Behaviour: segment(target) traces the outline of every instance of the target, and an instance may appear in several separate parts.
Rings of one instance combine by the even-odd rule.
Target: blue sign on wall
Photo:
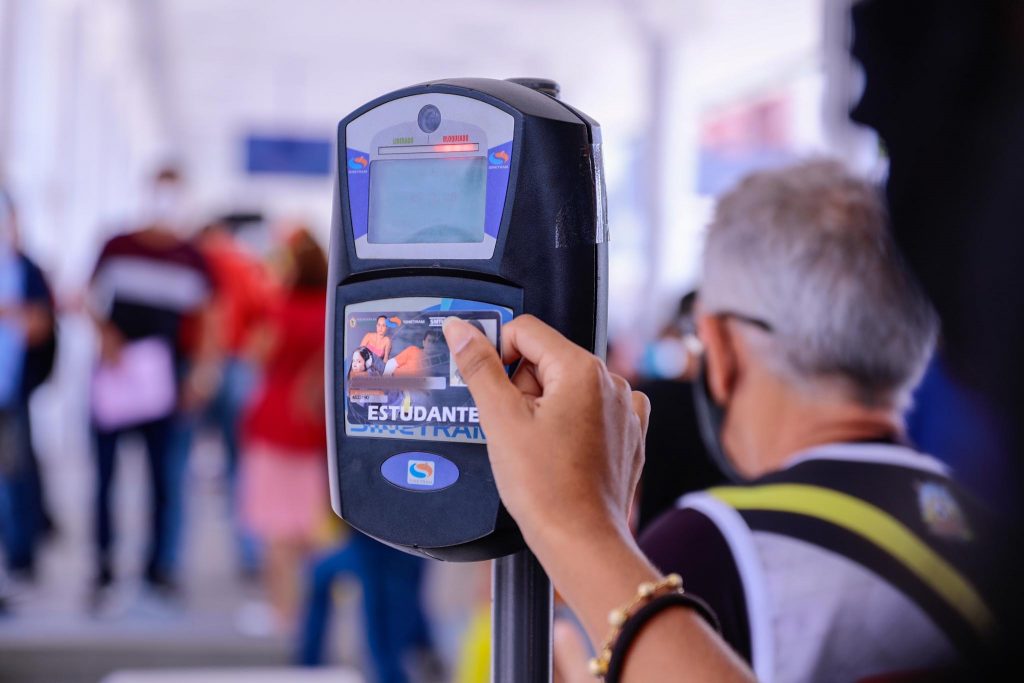
[[[327,176],[331,173],[332,141],[328,138],[309,138],[286,136],[268,136],[250,135],[245,139],[246,151],[246,171],[251,174],[269,174],[315,176]]]

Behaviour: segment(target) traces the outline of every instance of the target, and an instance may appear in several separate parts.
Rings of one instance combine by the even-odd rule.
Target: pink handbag
[[[177,398],[173,352],[169,344],[163,339],[152,337],[126,343],[122,348],[117,364],[101,363],[94,372],[91,388],[92,416],[97,427],[105,432],[153,421],[171,415],[175,408]]]

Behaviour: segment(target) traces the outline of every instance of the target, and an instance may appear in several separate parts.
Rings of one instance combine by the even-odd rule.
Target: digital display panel
[[[477,409],[452,357],[442,333],[444,318],[456,316],[473,324],[498,348],[502,314],[495,306],[490,310],[440,310],[433,305],[424,308],[409,306],[410,300],[393,299],[347,306],[345,314],[346,324],[343,344],[345,353],[343,386],[347,435],[351,436],[416,439],[437,441],[484,442]]]
[[[369,208],[367,240],[371,243],[388,244],[481,243],[484,238],[487,179],[487,161],[485,156],[468,158],[374,160],[370,166]]]

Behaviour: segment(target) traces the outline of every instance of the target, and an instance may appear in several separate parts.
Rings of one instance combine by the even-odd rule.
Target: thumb
[[[453,315],[445,320],[442,328],[451,353],[466,384],[479,410],[482,424],[486,432],[492,431],[487,425],[521,399],[521,394],[510,381],[496,350],[489,340],[474,327]]]

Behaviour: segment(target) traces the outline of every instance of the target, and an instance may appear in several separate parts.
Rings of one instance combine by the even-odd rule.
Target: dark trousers
[[[297,657],[299,663],[309,666],[320,665],[323,660],[323,649],[331,605],[331,588],[336,579],[346,574],[356,577],[363,586],[363,608],[367,645],[377,683],[407,683],[408,679],[403,668],[403,660],[412,650],[431,648],[429,629],[421,604],[421,592],[425,560],[391,548],[354,531],[348,543],[315,561],[310,572],[306,609]]]
[[[248,572],[259,570],[260,550],[257,539],[243,528],[237,513],[237,486],[240,455],[240,422],[255,381],[251,366],[232,357],[225,364],[221,385],[209,404],[199,413],[179,415],[175,422],[171,443],[166,462],[166,473],[168,490],[167,513],[165,517],[165,543],[161,560],[161,569],[167,576],[174,576],[178,570],[186,525],[186,472],[195,434],[202,426],[213,426],[222,435],[226,460],[229,512],[232,522],[240,568]]]
[[[5,448],[11,448],[15,452],[3,454],[7,464],[0,476],[0,534],[3,538],[8,568],[13,571],[32,572],[35,564],[35,552],[42,528],[42,492],[38,464],[32,449],[28,405],[25,401],[20,403],[6,413],[5,429],[10,430],[3,442]]]
[[[113,543],[113,522],[111,516],[111,502],[118,443],[122,436],[131,432],[139,432],[145,441],[149,476],[151,485],[150,508],[150,521],[151,535],[146,567],[146,579],[152,581],[160,576],[160,559],[163,555],[166,531],[165,517],[167,508],[166,460],[171,432],[172,418],[165,418],[128,429],[121,429],[108,432],[94,431],[96,451],[96,467],[95,538],[99,576],[109,575],[111,571],[111,551]]]

